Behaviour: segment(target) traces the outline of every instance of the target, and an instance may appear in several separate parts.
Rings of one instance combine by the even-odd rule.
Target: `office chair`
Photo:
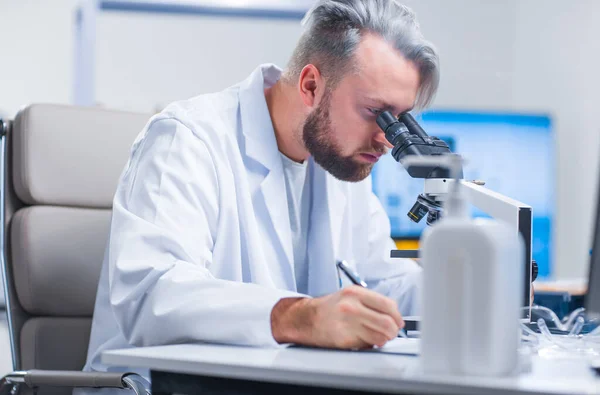
[[[61,105],[35,104],[21,110],[13,122],[0,122],[0,223],[0,257],[3,269],[6,305],[14,372],[4,377],[0,383],[0,393],[54,395],[71,394],[72,387],[113,387],[134,390],[123,393],[147,394],[147,382],[138,375],[117,373],[85,373],[81,371],[85,364],[96,292],[109,230],[112,202],[120,174],[126,164],[133,141],[151,115]]]

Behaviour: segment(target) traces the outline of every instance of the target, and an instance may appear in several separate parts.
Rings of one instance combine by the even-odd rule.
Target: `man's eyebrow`
[[[367,100],[375,104],[383,110],[392,112],[395,115],[399,115],[413,110],[414,106],[409,107],[411,108],[405,109],[403,111],[397,107],[386,102],[385,101],[378,98],[368,97],[366,97]]]

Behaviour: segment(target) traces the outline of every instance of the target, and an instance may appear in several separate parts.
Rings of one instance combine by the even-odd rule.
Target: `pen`
[[[337,261],[337,266],[350,280],[353,284],[361,286],[367,289],[367,284],[360,278],[358,274],[351,269],[348,265],[345,260],[340,260],[342,261]],[[402,328],[399,332],[399,336],[404,338],[408,338],[406,331]]]

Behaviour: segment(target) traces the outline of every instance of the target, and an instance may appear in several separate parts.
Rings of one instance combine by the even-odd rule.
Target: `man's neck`
[[[303,144],[301,136],[301,121],[299,116],[298,105],[294,101],[294,86],[287,84],[280,79],[276,84],[265,90],[265,96],[274,130],[279,151],[289,158],[297,162],[302,163],[310,156]]]

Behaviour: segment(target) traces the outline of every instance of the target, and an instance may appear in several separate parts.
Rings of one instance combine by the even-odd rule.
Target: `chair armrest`
[[[26,372],[24,380],[29,387],[58,386],[63,387],[93,387],[97,388],[101,387],[126,388],[122,378],[126,375],[122,373],[88,372],[76,371],[58,371],[36,370],[30,370]]]
[[[142,377],[134,373],[89,372],[75,371],[30,370],[25,372],[13,372],[6,375],[1,381],[4,384],[14,384],[25,383],[28,387],[33,388],[49,386],[56,387],[75,387],[98,388],[108,388],[131,389],[138,395],[143,395],[150,394],[149,383]]]

